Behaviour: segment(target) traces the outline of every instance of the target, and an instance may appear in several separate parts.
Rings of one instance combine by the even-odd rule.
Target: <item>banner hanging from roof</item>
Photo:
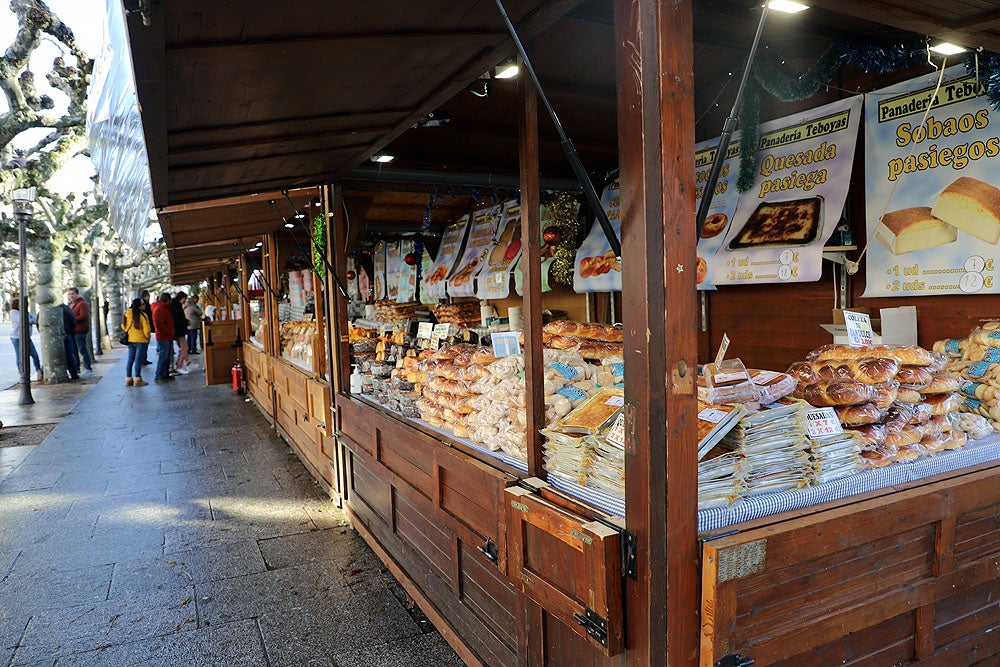
[[[996,158],[1000,156],[1000,114],[991,107],[984,88],[962,65],[947,69],[941,87],[936,93],[938,73],[926,75],[866,94],[866,224],[867,236],[865,297],[997,293],[998,244],[1000,234],[1000,184]]]

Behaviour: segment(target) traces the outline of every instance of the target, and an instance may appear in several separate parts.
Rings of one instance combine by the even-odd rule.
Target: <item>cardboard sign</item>
[[[869,315],[864,313],[849,311],[843,311],[848,338],[848,345],[855,347],[862,347],[874,345],[874,334]]]

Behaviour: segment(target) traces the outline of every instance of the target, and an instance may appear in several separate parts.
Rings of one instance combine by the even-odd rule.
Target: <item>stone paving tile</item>
[[[306,562],[323,561],[333,561],[343,556],[343,545],[346,528],[334,528],[259,540],[258,544],[268,569],[278,569]]]
[[[269,667],[259,630],[254,619],[175,633],[147,640],[123,644],[85,653],[78,653],[58,660],[57,667],[119,667],[127,665],[141,665],[149,667]]]
[[[386,591],[362,597],[351,597],[331,603],[317,599],[306,601],[300,606],[282,610],[269,610],[259,617],[260,628],[272,667],[291,667],[301,664],[304,657],[358,651],[375,644],[379,644],[416,637],[421,634],[421,630],[391,593]]]
[[[118,644],[143,640],[197,628],[197,613],[192,586],[185,589],[149,593],[142,597],[109,601],[97,604],[83,605],[39,612],[33,615],[15,653],[13,664],[31,663],[75,653],[80,653]]]
[[[113,565],[84,566],[73,569],[60,569],[57,565],[23,570],[16,565],[0,588],[0,609],[5,607],[33,611],[41,609],[56,608],[104,601],[107,596],[111,581]],[[26,556],[21,559],[27,563]]]
[[[45,489],[50,489],[54,487],[63,473],[55,470],[24,472],[18,469],[5,477],[0,484],[0,494],[15,493]]]
[[[256,541],[250,538],[213,547],[173,553],[163,557],[148,557],[116,563],[109,598],[139,596],[146,592],[188,586],[193,584],[263,572],[266,568]]]
[[[195,585],[201,626],[210,625],[248,618],[258,617],[264,613],[288,610],[315,602],[320,602],[324,605],[338,606],[352,594],[339,570],[329,563],[311,563],[302,565]]]

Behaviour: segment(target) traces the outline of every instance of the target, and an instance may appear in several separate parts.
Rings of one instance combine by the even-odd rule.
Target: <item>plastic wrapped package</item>
[[[989,421],[984,416],[968,413],[953,413],[955,418],[952,422],[954,428],[967,435],[969,439],[977,440],[992,434],[994,430]]]
[[[753,403],[759,401],[759,393],[751,380],[750,375],[740,359],[729,359],[718,364],[710,363],[705,365],[702,374],[698,379],[699,389],[699,398],[711,404]]]

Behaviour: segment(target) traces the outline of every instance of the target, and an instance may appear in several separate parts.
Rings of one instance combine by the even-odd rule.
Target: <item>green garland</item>
[[[313,219],[312,234],[312,256],[313,272],[322,278],[325,277],[326,270],[324,261],[326,250],[326,228],[327,222],[325,214],[319,214]]]
[[[558,226],[562,233],[560,242],[555,248],[553,255],[554,260],[550,269],[550,279],[556,283],[567,285],[573,285],[573,273],[575,265],[576,250],[580,240],[581,225],[577,214],[578,208],[578,199],[576,194],[569,192],[560,192],[553,196],[549,205],[552,215],[552,225]]]

